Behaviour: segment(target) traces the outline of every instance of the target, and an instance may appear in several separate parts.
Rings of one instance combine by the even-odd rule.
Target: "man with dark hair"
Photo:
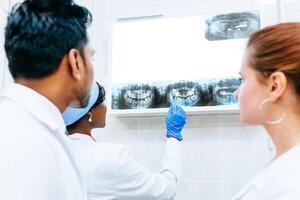
[[[4,90],[0,97],[0,117],[1,123],[0,138],[0,189],[1,199],[20,200],[77,200],[86,198],[86,192],[69,146],[64,123],[61,113],[70,105],[77,107],[86,107],[89,97],[90,86],[93,80],[93,67],[91,61],[93,51],[88,44],[87,28],[92,20],[90,12],[85,8],[75,4],[72,0],[26,0],[22,3],[15,6],[9,14],[5,30],[5,49],[9,64],[9,69],[16,82]]]

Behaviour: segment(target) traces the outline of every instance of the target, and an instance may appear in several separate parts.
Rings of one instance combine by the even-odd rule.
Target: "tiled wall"
[[[239,121],[239,116],[236,114],[226,115],[188,116],[186,126],[183,132],[184,138],[183,142],[184,166],[183,175],[176,200],[224,200],[229,198],[272,158],[273,149],[269,139],[263,128],[243,125]],[[187,16],[237,10],[243,8],[248,10],[257,9],[259,0],[231,0],[223,1],[213,0],[209,1],[203,0],[81,0],[77,2],[85,5],[93,12],[94,20],[93,25],[90,30],[91,43],[96,50],[95,71],[95,79],[107,87],[109,82],[109,35],[112,22],[118,18],[159,14],[169,17],[182,16]],[[164,152],[165,138],[165,130],[164,117],[124,118],[118,118],[114,116],[108,115],[106,128],[97,130],[93,133],[99,141],[123,143],[128,145],[136,159],[154,171],[159,171],[160,162]],[[12,81],[6,68],[7,64],[2,47],[0,51],[0,89]],[[270,8],[274,7],[267,15],[265,23],[270,24],[278,22],[278,10],[275,0],[268,0],[259,6]],[[1,1],[0,22],[1,28],[6,16],[4,10],[19,0]],[[283,4],[282,8],[288,10],[293,9],[293,15],[287,20],[298,19],[296,6],[291,5],[287,6]],[[0,42],[3,47],[3,27],[0,31],[1,36]],[[4,73],[4,66],[7,71]],[[283,0],[279,2],[287,2]]]
[[[238,115],[213,115],[211,116],[188,116],[186,126],[183,132],[184,139],[182,143],[183,147],[184,163],[184,169],[182,179],[176,200],[217,200],[228,199],[248,180],[270,160],[272,152],[269,143],[269,138],[263,129],[259,127],[247,126],[240,124]],[[164,152],[165,138],[165,130],[164,117],[128,118],[117,118],[113,116],[108,116],[106,128],[96,130],[94,134],[98,141],[123,143],[127,145],[136,159],[154,171],[159,172],[160,162]]]
[[[6,66],[6,58],[4,50],[4,29],[6,17],[7,16],[6,11],[8,11],[9,5],[9,1],[5,0],[7,1],[0,1],[0,46],[1,44],[0,53],[0,92],[3,88],[4,84],[4,70],[5,70],[4,66]]]

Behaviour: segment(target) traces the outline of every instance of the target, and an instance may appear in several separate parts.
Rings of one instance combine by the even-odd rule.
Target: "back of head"
[[[249,65],[261,73],[263,77],[267,77],[271,75],[274,71],[281,71],[285,74],[287,78],[292,84],[298,96],[300,96],[300,23],[283,23],[271,26],[270,26],[263,29],[252,34],[250,38],[248,43],[248,47],[251,51],[249,58]]]
[[[63,118],[67,127],[67,129],[69,132],[76,128],[78,128],[80,123],[90,111],[91,113],[93,109],[94,108],[100,105],[104,102],[105,98],[105,90],[103,86],[102,86],[97,82],[95,82],[91,88],[89,101],[87,106],[83,108],[78,108],[68,107],[63,113]],[[106,110],[103,117],[103,118],[100,119],[98,113],[96,121],[98,120],[105,121],[106,115]]]
[[[26,0],[22,3],[14,6],[7,19],[7,23],[5,29],[5,49],[9,64],[9,68],[11,73],[14,78],[20,77],[34,79],[42,78],[52,74],[57,70],[62,59],[72,48],[76,48],[82,53],[85,46],[88,42],[86,27],[92,22],[92,17],[89,11],[85,8],[78,5],[74,4],[72,0]]]

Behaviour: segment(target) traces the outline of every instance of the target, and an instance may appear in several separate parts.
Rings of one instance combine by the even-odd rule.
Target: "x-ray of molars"
[[[184,106],[193,106],[197,104],[200,100],[201,97],[200,88],[199,84],[197,82],[187,81],[181,81],[168,85],[166,92],[167,92],[167,99],[170,104],[176,104]]]
[[[153,107],[155,98],[155,92],[154,87],[148,84],[123,84],[125,85],[115,87],[113,88],[112,99],[112,108],[115,109],[133,109],[148,108]]]
[[[236,78],[229,78],[231,79],[227,79],[219,80],[215,85],[213,91],[213,98],[216,105],[224,105],[235,104],[237,103],[237,99],[234,95],[233,93],[237,90],[241,83],[240,79]]]
[[[254,11],[250,12],[244,12],[225,14],[216,15],[206,19],[205,24],[205,35],[206,39],[210,41],[230,39],[244,38],[249,37],[250,34],[260,29],[260,16],[258,11]]]

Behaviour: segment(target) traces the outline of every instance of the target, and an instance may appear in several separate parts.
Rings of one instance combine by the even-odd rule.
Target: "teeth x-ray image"
[[[140,108],[147,108],[151,107],[154,103],[154,98],[155,100],[154,93],[154,88],[152,87],[148,84],[129,84],[131,85],[127,85],[123,90],[122,96],[125,104],[128,108],[133,108],[131,109]]]
[[[258,11],[254,11],[250,12],[244,12],[225,14],[216,15],[206,19],[205,24],[205,35],[206,39],[210,41],[230,39],[244,38],[249,37],[250,34],[260,29],[260,16]]]
[[[237,98],[233,95],[234,91],[236,91],[240,85],[241,83],[240,79],[236,78],[229,78],[231,79],[226,79],[220,80],[216,83],[213,89],[213,98],[216,105],[225,105],[236,104],[237,102]]]
[[[167,82],[157,82],[159,83],[154,83],[155,89],[156,87],[155,104],[156,106],[154,107],[160,108],[169,107],[169,103],[167,97],[167,86],[170,84]]]
[[[200,106],[209,106],[218,105],[237,104],[237,99],[233,96],[233,92],[240,86],[240,79],[234,78],[217,80],[195,81],[185,81],[185,80],[174,82],[159,82],[144,84],[128,84],[114,85],[112,95],[112,109],[118,110],[119,109],[133,109],[156,108],[164,108],[168,107],[173,103],[183,106],[189,107]]]
[[[200,81],[201,89],[200,87],[201,93],[201,100],[198,105],[199,106],[212,106],[213,104],[213,88],[215,84],[215,81],[213,80],[210,80],[206,81]]]
[[[200,89],[199,85],[195,82],[189,81],[181,81],[168,85],[166,92],[167,92],[167,99],[170,104],[176,104],[184,106],[192,106],[196,105],[199,101],[201,97],[200,94]]]
[[[111,106],[112,109],[124,109],[124,104],[122,102],[122,98],[120,97],[122,97],[121,93],[122,95],[122,90],[124,86],[125,85],[114,85],[112,89],[112,93]]]

